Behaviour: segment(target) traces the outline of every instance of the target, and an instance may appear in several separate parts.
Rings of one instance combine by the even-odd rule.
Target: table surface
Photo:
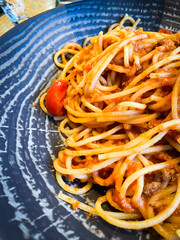
[[[15,26],[8,17],[4,14],[3,13],[0,17],[0,36],[1,36],[11,29]],[[71,0],[67,1],[60,1],[60,7],[62,4],[62,6],[66,4],[73,3],[71,2],[75,2],[78,0]],[[51,9],[47,3],[47,6],[42,10],[45,11]]]

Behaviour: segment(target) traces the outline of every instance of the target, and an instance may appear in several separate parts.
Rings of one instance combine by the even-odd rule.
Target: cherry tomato
[[[173,33],[169,30],[165,29],[161,29],[157,32],[162,33],[168,34],[172,35]]]
[[[46,107],[49,113],[54,116],[60,116],[64,114],[64,107],[63,105],[66,92],[67,88],[67,82],[65,81],[60,80],[56,80],[56,82],[55,80],[49,89],[48,89],[46,97]]]

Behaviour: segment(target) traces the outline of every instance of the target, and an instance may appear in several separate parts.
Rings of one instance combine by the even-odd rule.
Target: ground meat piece
[[[165,181],[170,181],[173,177],[175,174],[175,169],[169,167],[169,168],[162,169],[162,179]]]
[[[165,168],[159,171],[156,171],[154,174],[154,181],[165,182],[163,181],[168,182],[169,182],[176,178],[176,173],[179,172],[179,166],[175,165],[174,168],[170,167]]]
[[[144,188],[143,193],[148,197],[152,195],[156,192],[158,192],[156,191],[160,188],[161,184],[160,182],[154,182],[150,183],[147,183]]]
[[[171,38],[174,42],[176,46],[176,47],[180,46],[180,33],[179,32],[173,35],[172,36]]]
[[[167,38],[162,38],[164,39],[159,40],[158,45],[161,47],[158,47],[158,50],[163,51],[167,52],[165,51],[171,51],[175,49],[176,48],[175,44],[171,39]]]

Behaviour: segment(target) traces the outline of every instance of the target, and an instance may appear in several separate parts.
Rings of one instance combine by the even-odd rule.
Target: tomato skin
[[[56,80],[56,82],[55,80],[49,89],[48,89],[46,97],[46,107],[49,113],[54,116],[60,116],[64,114],[64,105],[63,107],[64,99],[66,94],[67,86],[67,82],[62,80]]]
[[[172,35],[173,33],[169,30],[165,29],[161,29],[157,32],[162,33],[168,34]]]

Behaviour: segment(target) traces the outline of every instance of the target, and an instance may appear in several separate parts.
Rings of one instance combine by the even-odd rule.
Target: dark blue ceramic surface
[[[42,112],[39,106],[39,97],[48,83],[57,73],[58,69],[53,62],[53,53],[69,42],[75,41],[80,43],[88,36],[95,35],[101,30],[106,30],[109,25],[120,20],[126,12],[136,18],[142,18],[139,26],[147,30],[157,30],[161,28],[167,28],[175,32],[180,30],[180,7],[179,1],[149,0],[134,1],[126,0],[98,0],[94,1],[83,1],[68,5],[48,11],[20,24],[0,38],[0,240],[20,240],[24,239],[49,240],[67,239],[72,240],[93,240],[97,239],[120,240],[127,239],[131,240],[160,239],[153,230],[139,231],[133,231],[115,228],[98,217],[87,218],[86,213],[77,209],[75,213],[69,205],[56,198],[56,194],[61,190],[55,180],[52,162],[63,145],[57,131],[56,123]],[[89,202],[94,202],[97,196],[104,191],[96,187],[87,194]],[[76,199],[85,200],[85,195]]]

